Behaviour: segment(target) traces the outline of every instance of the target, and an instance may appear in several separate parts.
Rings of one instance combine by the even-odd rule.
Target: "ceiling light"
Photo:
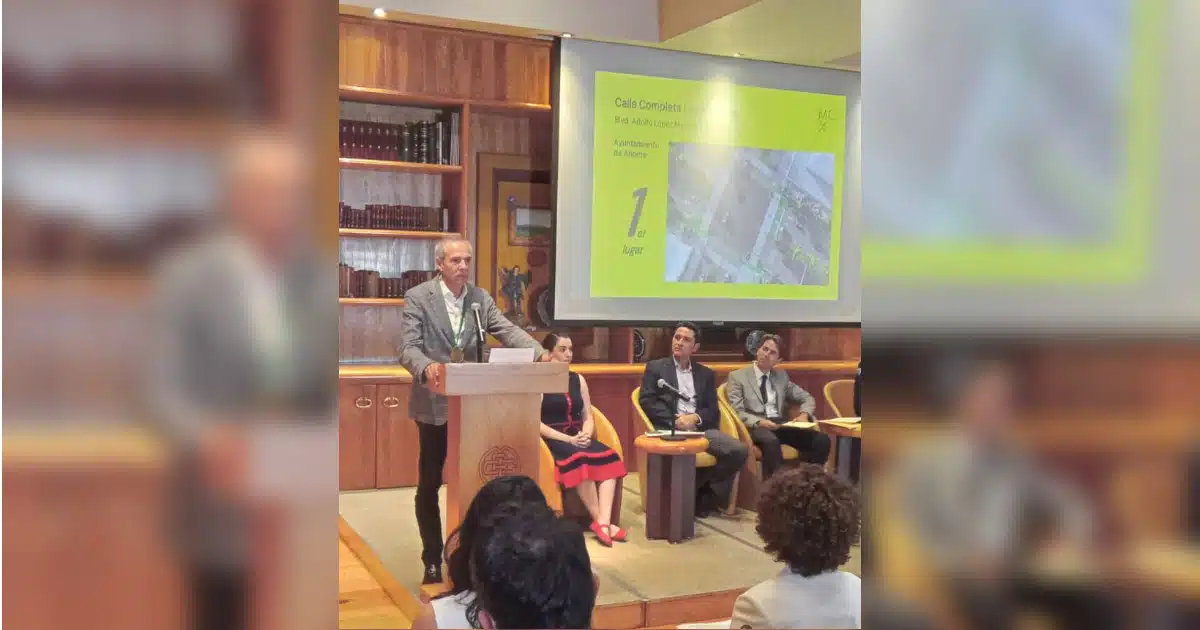
[[[739,52],[735,52],[734,55],[736,57],[744,57],[744,54]]]
[[[563,38],[570,38],[574,36],[572,34],[568,32],[564,32],[562,35]]]
[[[387,14],[385,9],[381,8],[374,8],[373,15],[378,18],[385,18]]]

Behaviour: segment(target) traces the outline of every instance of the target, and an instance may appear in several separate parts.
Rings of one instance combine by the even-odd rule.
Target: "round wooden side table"
[[[647,477],[646,495],[643,500],[646,516],[646,535],[648,539],[657,540],[665,539],[672,543],[678,543],[694,537],[696,454],[706,451],[709,444],[706,438],[698,436],[679,441],[669,441],[643,434],[635,438],[635,447],[645,454],[646,469],[640,472]]]

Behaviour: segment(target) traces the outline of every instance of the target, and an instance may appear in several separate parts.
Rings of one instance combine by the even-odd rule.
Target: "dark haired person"
[[[846,481],[812,463],[778,471],[765,485],[759,498],[757,532],[765,543],[765,549],[787,565],[782,574],[747,590],[736,601],[730,628],[861,628],[861,581],[856,575],[837,570],[850,559],[851,549],[860,539],[860,502],[857,490]]]
[[[451,588],[446,594],[430,602],[412,626],[413,630],[426,630],[436,628],[470,628],[467,618],[469,608],[475,599],[474,586],[470,569],[470,549],[487,534],[483,529],[484,523],[500,512],[514,509],[530,513],[542,512],[553,514],[542,491],[533,480],[526,476],[514,475],[495,478],[480,489],[469,506],[461,524],[447,539],[448,557],[446,561]]]
[[[576,372],[570,371],[568,392],[564,394],[545,394],[542,400],[540,433],[555,460],[556,481],[566,488],[576,490],[592,518],[590,529],[604,546],[611,546],[614,541],[622,542],[627,540],[627,532],[611,523],[617,482],[626,475],[626,469],[618,454],[611,448],[595,440],[595,428],[589,391],[585,379]],[[573,342],[566,333],[553,332],[546,336],[542,346],[549,352],[551,361],[569,363],[573,360]]]
[[[653,360],[646,363],[639,396],[639,405],[656,428],[663,430],[672,429],[703,432],[709,442],[708,453],[716,458],[715,466],[697,470],[696,515],[701,516],[714,513],[729,503],[733,487],[733,480],[748,458],[748,448],[737,439],[721,432],[714,371],[693,361],[692,357],[699,347],[699,331],[695,324],[685,322],[677,325],[672,336],[672,356]],[[689,400],[675,397],[669,390],[658,385],[660,379],[687,396]]]
[[[472,628],[525,629],[590,628],[597,589],[583,535],[575,524],[540,510],[506,509],[485,520],[479,538],[471,550],[472,581],[477,595],[467,614]]]
[[[812,395],[791,381],[786,371],[776,368],[781,358],[779,336],[765,333],[758,341],[755,351],[755,361],[749,366],[733,371],[728,377],[726,391],[729,403],[747,428],[753,443],[762,450],[763,479],[767,479],[784,464],[782,445],[788,445],[799,451],[803,460],[810,463],[824,464],[829,454],[831,441],[828,436],[818,431],[780,427],[792,418],[792,411],[802,421],[815,422],[816,401]]]

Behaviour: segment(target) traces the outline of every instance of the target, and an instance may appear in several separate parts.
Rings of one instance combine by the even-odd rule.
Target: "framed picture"
[[[516,246],[535,246],[548,247],[551,243],[552,210],[522,207],[510,198],[509,219],[509,244]]]

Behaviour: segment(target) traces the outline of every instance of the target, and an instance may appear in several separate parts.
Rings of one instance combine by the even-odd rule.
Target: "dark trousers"
[[[701,499],[697,504],[698,510],[703,511],[703,508],[717,509],[727,506],[731,497],[734,478],[744,465],[748,456],[748,448],[738,440],[717,430],[707,430],[704,435],[709,441],[707,452],[717,459],[715,466],[697,470],[697,489]]]
[[[789,429],[772,430],[756,426],[749,429],[749,433],[754,444],[762,450],[762,472],[764,481],[783,465],[782,445],[788,445],[799,451],[802,460],[809,463],[824,464],[828,457],[831,440],[828,436],[817,431]]]
[[[1124,626],[1115,601],[1098,589],[1054,584],[1026,578],[1016,578],[991,582],[968,579],[952,580],[951,588],[969,625],[984,630],[1008,630],[1014,627],[1018,612],[1038,611],[1055,618],[1056,626],[1068,630],[1115,630]]]
[[[442,561],[443,546],[442,527],[438,494],[443,481],[443,469],[447,455],[448,435],[447,425],[436,426],[418,422],[420,456],[419,457],[418,483],[415,501],[415,511],[423,547],[422,560],[427,565],[440,565]]]
[[[193,569],[191,576],[192,610],[192,630],[240,630],[249,627],[249,611],[248,600],[249,580],[248,573],[244,570],[230,569],[215,569],[198,567]]]

